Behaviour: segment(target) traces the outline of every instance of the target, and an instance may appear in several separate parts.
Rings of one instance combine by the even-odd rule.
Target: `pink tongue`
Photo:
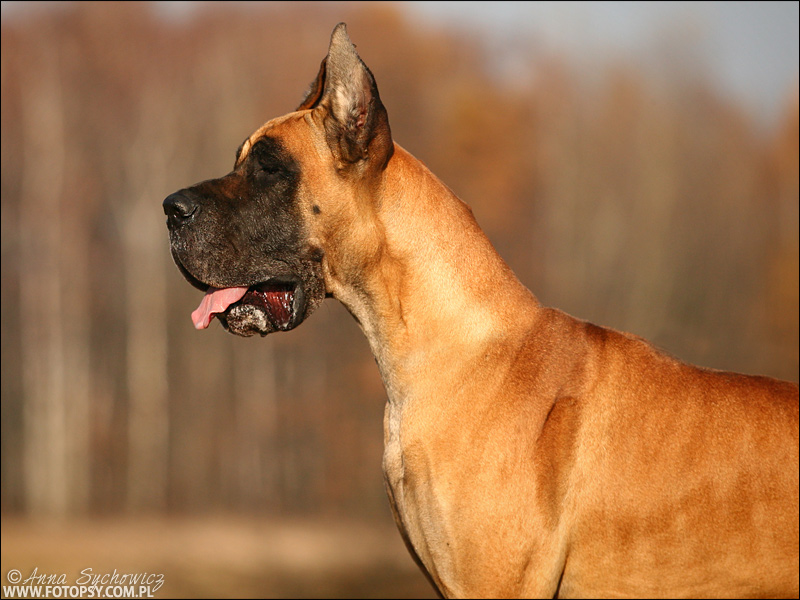
[[[196,329],[204,329],[208,327],[214,314],[221,313],[225,311],[230,305],[238,301],[244,296],[248,289],[247,287],[234,287],[230,288],[209,288],[199,306],[192,314],[192,319]]]

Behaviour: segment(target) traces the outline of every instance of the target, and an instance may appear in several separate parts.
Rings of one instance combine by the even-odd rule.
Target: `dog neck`
[[[370,230],[372,258],[361,265],[357,275],[338,283],[332,292],[348,309],[362,326],[381,371],[391,402],[430,392],[427,387],[464,374],[453,370],[470,362],[465,357],[480,357],[490,350],[493,341],[514,339],[515,332],[529,331],[538,311],[538,303],[529,290],[522,285],[479,227],[469,207],[419,161],[396,144],[395,151],[384,172],[370,204],[375,212],[369,219],[374,225]],[[453,366],[453,354],[463,358]]]

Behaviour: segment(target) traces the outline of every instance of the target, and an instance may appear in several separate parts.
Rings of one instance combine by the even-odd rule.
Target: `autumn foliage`
[[[188,316],[200,299],[170,262],[161,200],[179,188],[229,171],[239,143],[265,121],[295,108],[316,71],[334,23],[345,20],[363,58],[375,73],[396,139],[467,201],[502,255],[541,301],[592,321],[637,333],[686,360],[717,367],[798,379],[798,103],[789,97],[777,130],[764,131],[745,113],[697,79],[662,72],[658,81],[627,65],[612,64],[589,80],[563,59],[526,53],[520,60],[526,77],[498,78],[477,37],[416,24],[394,5],[279,3],[273,6],[203,9],[188,19],[168,18],[139,3],[85,3],[30,14],[2,24],[2,506],[6,513],[52,514],[227,510],[282,514],[326,513],[389,518],[381,480],[383,388],[365,340],[350,316],[331,300],[297,331],[261,339],[233,338],[214,325],[209,332],[195,332]]]

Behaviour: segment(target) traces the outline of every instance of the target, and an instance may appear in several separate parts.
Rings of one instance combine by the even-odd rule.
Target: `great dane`
[[[419,161],[394,142],[375,81],[341,24],[333,30],[328,53],[307,96],[296,111],[269,121],[242,142],[231,173],[176,192],[164,201],[174,260],[187,280],[206,294],[192,318],[197,329],[206,328],[215,316],[228,331],[245,336],[294,329],[330,295],[346,305],[367,336],[386,387],[384,475],[391,507],[409,550],[441,594],[447,597],[623,597],[798,596],[798,385],[789,382],[693,367],[670,357],[639,337],[591,324],[540,304],[498,255],[464,203]]]

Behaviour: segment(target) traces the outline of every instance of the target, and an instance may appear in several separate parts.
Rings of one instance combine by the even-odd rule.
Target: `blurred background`
[[[195,332],[189,317],[202,295],[187,284],[171,262],[161,199],[181,187],[229,172],[239,143],[266,120],[293,110],[316,73],[335,23],[345,21],[362,57],[376,75],[395,138],[467,201],[501,254],[541,301],[594,322],[640,334],[682,359],[717,368],[798,379],[798,4],[787,3],[370,3],[140,3],[2,2],[2,579],[9,570],[65,573],[71,581],[80,570],[164,573],[165,584],[156,597],[430,597],[434,594],[405,551],[391,518],[381,476],[384,390],[366,341],[351,316],[331,299],[299,330],[258,339],[233,337],[214,324],[206,332]]]

